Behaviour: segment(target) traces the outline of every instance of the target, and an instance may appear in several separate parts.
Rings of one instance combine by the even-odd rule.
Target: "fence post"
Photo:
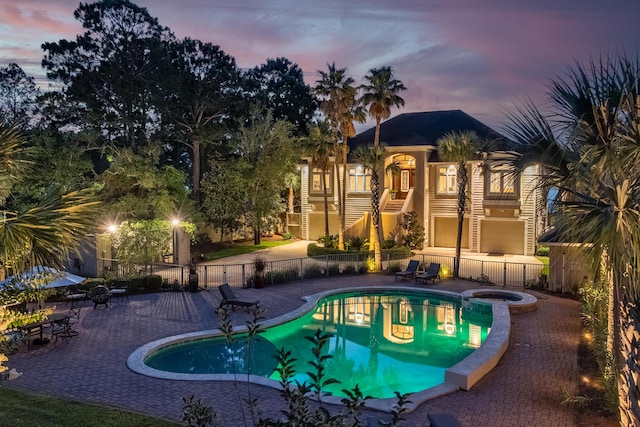
[[[299,267],[299,280],[302,280],[304,277],[303,262],[303,258],[300,258],[299,261],[300,266]]]
[[[206,290],[208,286],[207,273],[207,265],[205,265],[204,268],[204,287]]]
[[[228,283],[227,278],[226,264],[223,264],[223,283]]]
[[[505,259],[504,264],[503,281],[503,287],[506,287],[507,279],[507,263]]]
[[[326,277],[329,277],[329,256],[327,255],[325,255],[326,269],[326,274],[325,272]]]
[[[243,288],[246,287],[246,283],[245,268],[245,264],[242,264],[241,274],[242,276],[242,284],[241,284]]]
[[[523,288],[527,287],[526,286],[526,264],[523,264]]]
[[[185,284],[184,279],[184,266],[182,266],[181,269],[181,285],[184,285]]]

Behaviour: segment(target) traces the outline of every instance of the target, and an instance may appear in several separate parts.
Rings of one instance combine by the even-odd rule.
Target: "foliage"
[[[396,241],[395,239],[387,238],[389,239],[384,239],[381,243],[381,249],[384,250],[392,249],[396,247],[397,246]]]
[[[274,119],[279,120],[286,120],[292,124],[293,132],[296,136],[304,136],[307,132],[307,127],[317,107],[316,103],[312,96],[310,87],[305,83],[302,69],[296,64],[283,57],[267,59],[265,63],[250,70],[245,76],[248,91],[251,95],[251,100],[272,112]]]
[[[335,157],[335,148],[332,142],[332,137],[329,120],[319,120],[311,126],[308,137],[304,139],[305,143],[304,152],[311,158],[309,163],[314,172],[319,172],[321,177],[320,181],[323,197],[324,221],[324,231],[325,235],[329,235],[329,214],[328,189],[330,177],[331,163],[331,157]]]
[[[326,235],[320,236],[317,240],[317,242],[323,245],[324,248],[329,249],[337,249],[338,247],[338,236],[336,235],[324,234]]]
[[[413,250],[419,250],[423,248],[425,230],[418,220],[417,214],[414,210],[413,211],[403,214],[403,220],[401,225],[405,232],[403,239],[404,241],[404,245]]]
[[[536,255],[540,257],[548,257],[549,255],[550,250],[549,246],[539,246],[536,250]]]
[[[184,422],[189,426],[206,427],[212,425],[217,425],[217,414],[212,408],[203,404],[201,400],[195,398],[195,394],[188,397],[183,397],[183,414],[182,421]]]
[[[395,262],[390,262],[387,268],[387,273],[391,274],[395,274],[397,272],[403,271],[403,269],[401,263],[398,261],[393,261]]]
[[[74,39],[43,43],[42,47],[45,52],[42,64],[50,79],[58,81],[62,86],[60,92],[66,104],[74,106],[75,125],[87,129],[98,129],[107,141],[121,147],[130,147],[136,152],[140,146],[147,146],[149,142],[149,131],[159,119],[158,111],[153,106],[153,100],[158,98],[158,80],[163,69],[160,65],[167,56],[166,42],[174,37],[168,29],[160,26],[155,18],[151,17],[146,9],[138,6],[127,0],[106,0],[93,3],[80,3],[73,16],[82,24],[84,32]]]
[[[369,248],[369,243],[368,239],[360,236],[347,236],[345,239],[345,248],[350,251],[356,251],[358,252],[363,251],[367,251]]]
[[[298,268],[289,268],[289,269],[270,271],[265,274],[265,279],[267,283],[271,284],[286,283],[300,280]]]
[[[0,67],[0,126],[10,126],[16,124],[22,129],[26,129],[32,125],[31,121],[35,118],[39,108],[37,101],[40,94],[40,90],[36,84],[34,78],[26,75],[19,65],[15,63],[11,63],[4,67]]]
[[[242,126],[237,135],[239,154],[239,159],[245,166],[246,205],[245,206],[247,223],[253,228],[255,244],[260,244],[261,229],[268,219],[284,211],[284,206],[280,199],[280,193],[284,185],[287,173],[291,171],[300,154],[299,148],[291,134],[291,124],[285,121],[273,119],[270,113],[265,116],[254,115],[250,118],[247,124]]]
[[[601,380],[606,390],[605,395],[608,408],[613,413],[617,412],[618,406],[615,372],[613,364],[613,355],[607,346],[609,326],[608,328],[609,314],[609,291],[605,281],[597,281],[589,283],[582,288],[581,301],[581,315],[585,331],[592,337],[590,348],[594,355],[598,364]]]
[[[246,209],[247,191],[245,176],[247,164],[239,161],[220,161],[212,160],[207,171],[202,180],[202,191],[204,195],[202,209],[208,223],[220,232],[221,242],[226,233],[232,233],[243,227],[243,220]]]
[[[150,150],[143,155],[137,155],[132,150],[122,149],[112,159],[110,166],[98,179],[101,186],[100,196],[109,212],[114,212],[119,220],[152,220],[156,218],[168,218],[183,210],[191,211],[185,184],[185,177],[183,173],[170,166],[158,168],[158,153]]]
[[[161,289],[163,281],[163,280],[162,276],[158,275],[148,275],[144,277],[144,288],[152,291]]]

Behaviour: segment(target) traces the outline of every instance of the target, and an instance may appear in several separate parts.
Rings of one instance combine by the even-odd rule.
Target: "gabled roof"
[[[390,147],[417,146],[428,146],[437,147],[437,140],[449,132],[458,131],[474,131],[479,137],[490,140],[499,140],[505,145],[506,141],[503,136],[486,125],[460,110],[421,112],[401,114],[386,121],[382,122],[380,129],[380,141]],[[375,126],[348,140],[351,154],[358,145],[373,144],[375,132]],[[430,157],[430,161],[437,160]]]

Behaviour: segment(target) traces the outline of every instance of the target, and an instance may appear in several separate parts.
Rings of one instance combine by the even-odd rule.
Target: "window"
[[[348,188],[350,192],[370,192],[370,173],[360,166],[357,167],[349,169],[349,184]]]
[[[453,164],[448,166],[442,166],[438,167],[438,194],[457,194],[457,168]]]
[[[517,176],[511,168],[505,165],[495,166],[490,169],[487,183],[488,195],[493,196],[499,196],[513,198],[517,197],[517,182],[516,180]]]
[[[322,192],[323,190],[321,178],[323,174],[322,170],[313,168],[311,175],[311,192]],[[328,171],[324,172],[325,180],[325,184],[328,191],[330,191],[330,175]]]

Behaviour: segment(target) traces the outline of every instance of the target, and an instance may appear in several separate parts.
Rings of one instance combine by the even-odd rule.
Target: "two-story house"
[[[487,126],[460,110],[400,114],[382,123],[380,139],[387,147],[385,166],[395,161],[400,167],[399,173],[381,173],[381,218],[384,237],[400,235],[403,213],[414,211],[425,228],[425,248],[455,248],[457,228],[457,165],[439,159],[437,141],[445,134],[456,131],[474,131],[479,137],[498,142],[499,149],[489,155],[497,158],[507,145],[506,139]],[[464,220],[462,246],[463,250],[476,253],[533,255],[545,211],[545,205],[540,191],[534,186],[539,167],[533,166],[516,175],[506,163],[492,162],[485,168],[480,160],[468,162],[469,181],[467,209]],[[337,176],[333,168],[325,174],[329,197],[329,221],[331,234],[338,234],[338,202],[337,181],[347,172],[346,221],[345,235],[369,237],[371,197],[369,183],[370,174],[351,155],[345,172],[340,166]],[[306,239],[314,240],[324,234],[324,202],[321,181],[323,172],[304,164],[301,168],[301,212],[298,224],[292,226],[293,232]],[[359,144],[373,144],[375,127],[348,140],[351,154]]]

